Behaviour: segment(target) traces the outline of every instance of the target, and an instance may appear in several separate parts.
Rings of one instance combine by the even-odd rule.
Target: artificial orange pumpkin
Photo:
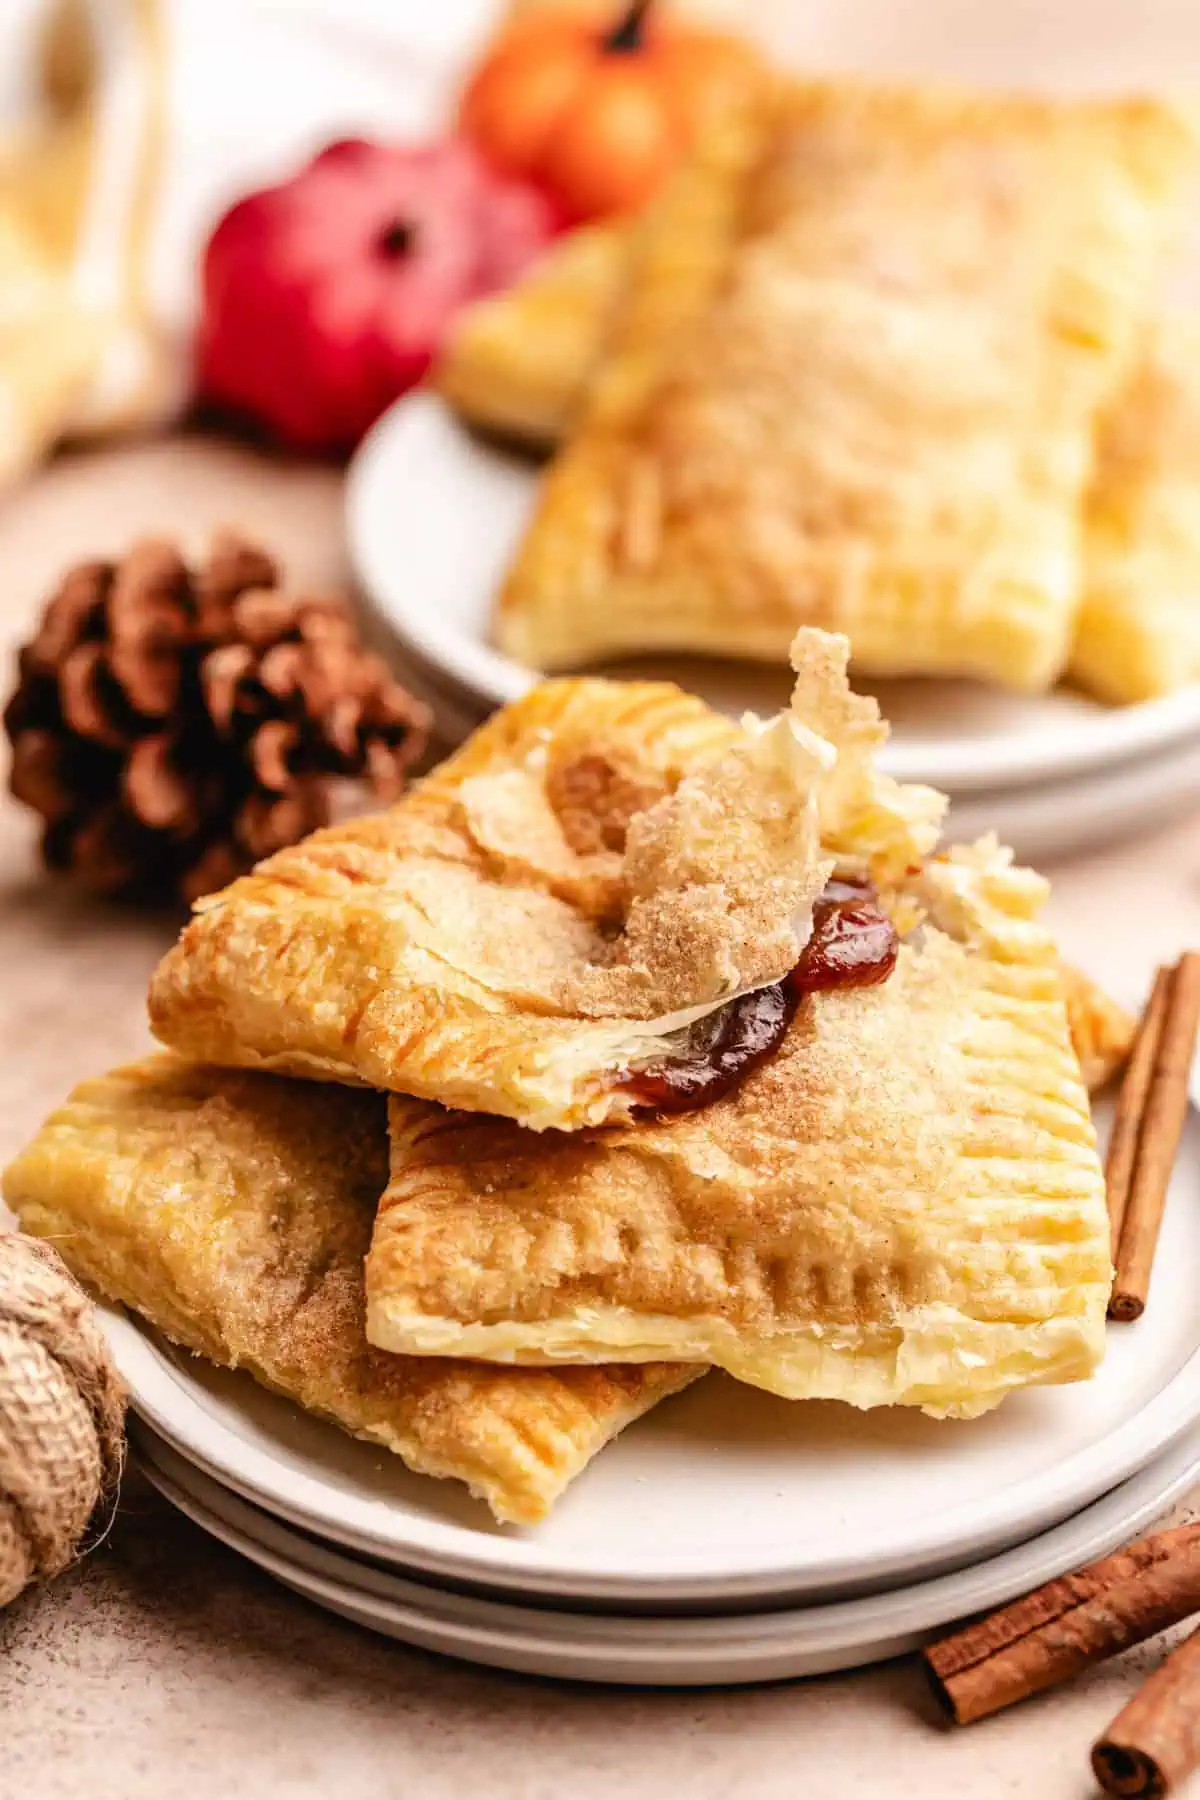
[[[652,15],[650,0],[632,0],[609,25],[597,24],[594,12],[546,6],[523,15],[504,31],[465,89],[460,108],[460,126],[500,170],[531,179],[543,187],[573,221],[638,209],[651,195],[699,129],[762,79],[762,62],[742,39]]]

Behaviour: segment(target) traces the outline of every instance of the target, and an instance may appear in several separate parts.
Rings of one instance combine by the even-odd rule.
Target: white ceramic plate
[[[134,1437],[145,1471],[167,1498],[200,1525],[306,1597],[362,1625],[412,1644],[494,1666],[561,1678],[649,1685],[710,1684],[789,1678],[857,1666],[916,1648],[927,1635],[961,1617],[990,1608],[1101,1555],[1145,1529],[1187,1491],[1200,1473],[1200,1432],[1193,1431],[1140,1473],[1055,1529],[969,1570],[878,1595],[830,1605],[720,1616],[663,1619],[508,1605],[419,1583],[329,1550],[220,1488],[143,1429]]]
[[[945,842],[969,843],[994,831],[1019,859],[1037,865],[1156,830],[1184,813],[1195,812],[1200,786],[1200,744],[1199,740],[1167,748],[1153,755],[1074,778],[995,791],[970,791],[953,797],[944,832]]]
[[[537,1531],[502,1530],[457,1484],[422,1479],[388,1455],[329,1428],[239,1375],[175,1353],[118,1313],[107,1314],[110,1336],[136,1410],[176,1450],[257,1504],[317,1534],[424,1574],[502,1590],[551,1594],[625,1607],[722,1606],[813,1597],[929,1577],[988,1555],[1048,1528],[1143,1467],[1200,1418],[1200,1312],[1195,1303],[1195,1271],[1200,1265],[1200,1122],[1193,1114],[1176,1168],[1150,1306],[1138,1326],[1110,1328],[1110,1351],[1101,1374],[1087,1385],[1021,1392],[979,1421],[939,1423],[902,1408],[863,1414],[835,1403],[789,1403],[714,1375],[661,1406],[601,1455]]]
[[[492,648],[488,634],[492,601],[520,537],[536,488],[537,464],[475,438],[433,394],[417,393],[398,402],[369,434],[350,467],[347,484],[347,532],[356,572],[367,594],[404,647],[438,676],[472,697],[479,713],[519,697],[538,676]],[[1132,708],[1108,709],[1063,689],[1043,698],[1015,695],[965,681],[879,683],[879,697],[894,729],[886,760],[893,774],[955,791],[1039,782],[1107,767],[1200,737],[1200,687]],[[624,670],[669,675],[727,710],[771,712],[786,703],[790,685],[786,671],[681,658],[624,664]]]

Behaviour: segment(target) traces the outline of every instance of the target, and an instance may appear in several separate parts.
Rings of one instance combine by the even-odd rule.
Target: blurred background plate
[[[1200,788],[1200,743],[1199,739],[1084,776],[996,790],[968,790],[953,795],[945,831],[947,841],[972,842],[992,831],[1023,860],[1039,866],[1156,829],[1194,808]]]
[[[415,393],[396,403],[367,437],[349,468],[346,497],[348,541],[354,568],[369,603],[417,668],[476,718],[524,693],[539,676],[496,650],[489,639],[493,602],[533,504],[538,474],[537,462],[477,437],[432,393]],[[1200,745],[1200,686],[1137,706],[1110,709],[1064,688],[1040,697],[1014,694],[967,681],[923,680],[871,684],[893,726],[886,767],[901,778],[929,782],[954,795],[1028,788],[1134,765],[1151,757]],[[791,684],[787,670],[679,657],[630,660],[608,669],[612,673],[664,676],[678,681],[724,710],[771,712],[786,704]]]

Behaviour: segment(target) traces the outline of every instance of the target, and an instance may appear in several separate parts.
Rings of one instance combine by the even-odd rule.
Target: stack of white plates
[[[177,1352],[115,1310],[105,1317],[133,1401],[135,1442],[150,1478],[190,1517],[317,1604],[413,1644],[516,1670],[579,1679],[652,1684],[748,1682],[828,1671],[894,1655],[962,1616],[993,1606],[1097,1556],[1144,1529],[1200,1478],[1200,1314],[1193,1291],[1200,1260],[1200,1126],[1193,1115],[1175,1174],[1150,1308],[1137,1326],[1110,1328],[1110,1351],[1099,1377],[1082,1386],[1022,1392],[976,1422],[936,1422],[902,1409],[864,1415],[834,1404],[785,1402],[713,1375],[661,1406],[598,1457],[538,1530],[501,1529],[458,1485],[414,1476],[394,1458],[309,1417],[251,1381]]]
[[[494,707],[521,696],[538,675],[499,653],[488,640],[492,604],[532,506],[538,475],[536,463],[472,436],[433,394],[414,394],[397,403],[368,437],[351,468],[347,487],[348,538],[355,567],[368,600],[397,643],[405,667],[434,703],[444,737],[456,741]],[[931,681],[879,684],[879,697],[893,727],[888,766],[897,776],[938,786],[952,798],[951,829],[964,842],[992,829],[1032,860],[1070,852],[1159,822],[1193,802],[1200,779],[1200,686],[1139,706],[1107,709],[1065,689],[1035,697],[1012,695],[968,682]],[[677,658],[622,664],[623,672],[670,676],[727,710],[769,712],[786,703],[790,685],[787,671]]]

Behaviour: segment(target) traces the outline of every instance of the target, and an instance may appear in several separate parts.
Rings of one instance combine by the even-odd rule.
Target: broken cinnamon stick
[[[1164,1800],[1200,1763],[1200,1631],[1185,1640],[1144,1684],[1092,1749],[1092,1765],[1098,1781],[1105,1792],[1131,1800]]]
[[[1199,1523],[1150,1536],[1073,1574],[1062,1577],[927,1648],[923,1657],[936,1694],[954,1721],[967,1724],[1050,1687],[1200,1611],[1200,1527]]]
[[[1157,971],[1149,1000],[1140,1021],[1118,1097],[1108,1148],[1105,1173],[1107,1202],[1110,1222],[1110,1254],[1115,1265],[1118,1256],[1144,1110],[1159,1044],[1168,995],[1174,977],[1172,968],[1164,966]]]
[[[1181,959],[1167,983],[1167,994],[1137,1139],[1135,1161],[1116,1259],[1116,1273],[1109,1305],[1109,1317],[1127,1323],[1140,1317],[1146,1305],[1168,1187],[1189,1104],[1190,1069],[1200,1018],[1200,953],[1190,952]]]

